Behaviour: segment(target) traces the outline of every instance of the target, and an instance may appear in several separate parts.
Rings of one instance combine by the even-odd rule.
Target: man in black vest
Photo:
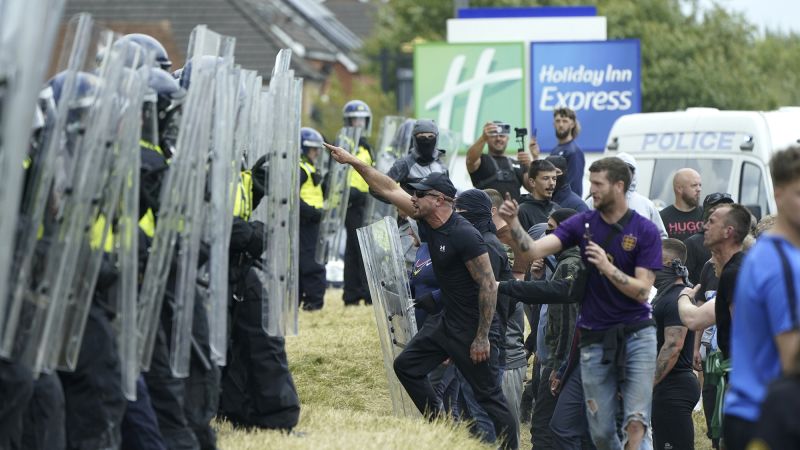
[[[524,176],[531,162],[531,155],[525,152],[518,152],[518,160],[505,156],[506,148],[508,144],[511,125],[496,121],[485,124],[483,133],[468,150],[466,159],[467,169],[474,187],[478,189],[492,188],[504,195],[509,192],[513,199],[519,201],[520,189],[524,184]],[[488,154],[482,154],[485,143],[488,147]]]

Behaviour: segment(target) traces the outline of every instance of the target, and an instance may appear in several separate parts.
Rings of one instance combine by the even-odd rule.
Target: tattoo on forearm
[[[519,245],[521,251],[527,253],[530,249],[532,243],[532,239],[530,237],[522,228],[518,223],[517,226],[513,227],[511,231],[513,240]]]
[[[496,296],[497,289],[494,274],[487,254],[485,254],[466,262],[466,265],[472,276],[479,286],[478,306],[479,308],[479,322],[476,337],[488,337],[489,331],[496,308],[497,294]]]
[[[627,285],[629,282],[629,277],[617,268],[615,268],[613,273],[612,274],[612,278],[618,283],[622,285]]]
[[[641,287],[637,293],[637,298],[642,299],[646,299],[649,295],[649,293],[646,289],[642,288]]]
[[[672,369],[676,363],[683,345],[687,330],[685,327],[673,326],[665,328],[664,333],[665,342],[659,352],[657,359],[655,375],[655,382],[661,381]]]

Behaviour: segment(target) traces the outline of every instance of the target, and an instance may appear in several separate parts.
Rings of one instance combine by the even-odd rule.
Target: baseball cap
[[[449,197],[454,198],[458,192],[446,174],[438,172],[436,173],[432,173],[422,179],[416,183],[409,183],[409,186],[413,189],[420,191],[436,190]]]
[[[718,193],[713,193],[706,196],[703,202],[703,209],[705,210],[713,206],[721,204],[730,204],[735,203],[730,194],[726,193]]]

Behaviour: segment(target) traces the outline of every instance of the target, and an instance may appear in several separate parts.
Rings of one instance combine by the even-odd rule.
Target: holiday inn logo
[[[523,45],[515,43],[505,44],[437,44],[417,45],[414,58],[415,117],[434,119],[440,127],[460,132],[465,144],[471,144],[480,134],[484,123],[493,120],[500,120],[509,123],[514,127],[524,127],[524,66]]]

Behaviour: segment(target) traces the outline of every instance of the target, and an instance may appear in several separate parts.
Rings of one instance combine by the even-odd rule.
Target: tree
[[[554,6],[595,4],[599,14],[608,17],[608,39],[640,38],[642,46],[642,94],[644,111],[669,111],[694,106],[716,107],[722,109],[771,109],[781,105],[800,104],[800,35],[769,32],[762,36],[740,13],[732,13],[718,4],[702,10],[697,1],[663,0],[539,0],[535,5]],[[391,0],[379,10],[375,35],[366,43],[365,52],[374,59],[383,51],[410,51],[415,42],[446,40],[446,19],[453,16],[452,2],[432,0]],[[512,0],[471,1],[470,6],[514,6],[532,3]],[[380,66],[373,64],[366,69],[374,75],[379,75]],[[388,67],[389,75],[394,74],[395,67]],[[389,88],[394,86],[390,75]]]

